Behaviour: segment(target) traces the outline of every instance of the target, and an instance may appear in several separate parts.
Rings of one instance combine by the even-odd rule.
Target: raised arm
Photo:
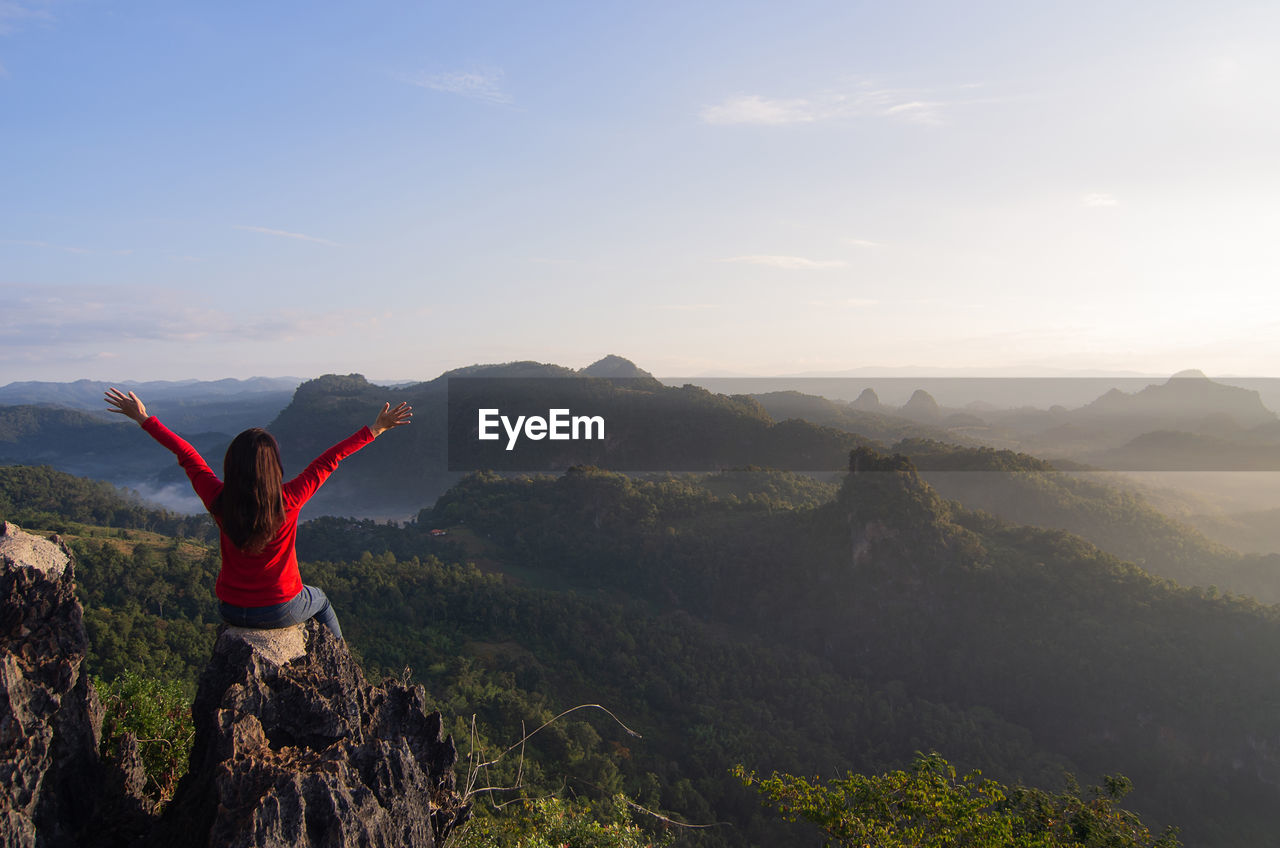
[[[375,438],[385,431],[411,423],[412,415],[412,407],[405,402],[401,402],[393,410],[388,402],[377,416],[375,422],[370,428]]]
[[[210,468],[195,448],[167,428],[156,418],[149,416],[145,405],[132,390],[126,394],[113,387],[106,392],[104,398],[110,407],[109,411],[125,415],[139,424],[150,435],[174,454],[187,475],[196,493],[208,509],[222,488],[222,482]]]

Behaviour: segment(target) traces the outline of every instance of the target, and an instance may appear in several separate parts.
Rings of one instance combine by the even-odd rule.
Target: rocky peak
[[[74,589],[74,560],[58,538],[42,539],[5,522],[0,527],[0,844],[6,848],[59,848],[136,845],[241,848],[374,845],[437,848],[470,815],[470,806],[458,795],[452,768],[458,756],[452,738],[443,738],[441,714],[428,709],[424,688],[393,683],[370,684],[344,644],[318,624],[268,631],[223,627],[201,680],[192,710],[196,732],[190,767],[161,818],[156,819],[141,794],[142,780],[135,739],[125,734],[120,762],[104,763],[99,753],[103,709],[84,669],[88,641]]]
[[[69,551],[57,537],[46,539],[27,533],[9,522],[0,522],[0,825],[4,846],[74,846],[95,808],[102,789],[102,772],[98,756],[101,706],[83,667],[89,645],[80,606],[74,594],[74,571]]]
[[[877,394],[872,388],[868,387],[863,389],[856,399],[852,403],[853,408],[861,411],[876,412],[881,412],[883,408]]]
[[[922,389],[916,389],[908,401],[900,410],[900,414],[908,418],[923,421],[935,421],[941,418],[941,411],[935,399],[926,391]]]
[[[189,769],[148,844],[268,848],[309,845],[439,846],[471,810],[457,793],[452,768],[458,756],[451,736],[443,739],[441,714],[428,710],[424,689],[396,684],[370,685],[344,644],[314,621],[278,632],[223,628],[200,682],[193,710],[196,734]]]

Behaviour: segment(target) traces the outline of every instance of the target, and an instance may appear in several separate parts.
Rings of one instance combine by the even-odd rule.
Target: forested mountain
[[[370,418],[370,411],[389,399],[405,399],[417,408],[417,426],[350,459],[350,468],[324,488],[309,515],[327,510],[369,516],[408,516],[432,501],[459,477],[449,469],[553,470],[584,463],[621,470],[698,470],[753,465],[811,470],[838,469],[844,452],[857,445],[887,446],[904,439],[930,439],[952,444],[1009,447],[1053,459],[1059,468],[1089,466],[1141,469],[1251,469],[1280,467],[1280,424],[1255,390],[1222,384],[1188,372],[1130,393],[1116,389],[1077,409],[999,409],[979,403],[941,408],[923,388],[903,408],[886,407],[867,389],[853,403],[790,391],[720,395],[692,386],[665,386],[628,360],[611,355],[581,370],[534,362],[467,366],[422,383],[380,388],[358,375],[327,375],[301,384],[291,396],[282,395],[278,381],[231,381],[139,385],[155,413],[204,452],[214,465],[232,436],[245,426],[267,424],[281,437],[288,468],[295,469]],[[0,406],[0,464],[44,464],[146,490],[184,482],[166,454],[129,436],[126,424],[100,411],[100,383],[9,384],[0,396],[25,400],[44,398],[93,412],[46,405]],[[606,439],[591,448],[546,440],[509,454],[502,442],[477,442],[475,420],[448,418],[450,380],[487,381],[523,387],[523,402],[547,412],[547,381],[575,388],[562,390],[561,400],[586,404],[608,422]],[[958,381],[948,392],[990,390],[989,381]],[[1017,388],[1000,385],[1005,395]]]
[[[559,469],[583,461],[580,443],[527,442],[517,454],[508,454],[501,443],[479,443],[473,433],[450,432],[450,380],[462,380],[464,386],[510,386],[506,399],[547,409],[546,387],[564,385],[559,401],[607,420],[606,436],[586,458],[604,466],[631,469],[711,469],[755,465],[825,471],[838,471],[848,450],[870,440],[844,430],[798,421],[776,421],[751,397],[716,395],[695,386],[668,387],[620,357],[607,357],[580,371],[534,362],[470,366],[449,371],[428,382],[392,387],[375,386],[360,375],[328,375],[302,383],[269,425],[281,442],[286,473],[296,473],[327,447],[369,422],[383,402],[404,400],[415,407],[414,425],[353,455],[306,510],[310,516],[327,511],[368,516],[410,516],[432,501],[460,476],[449,468]],[[43,464],[137,488],[182,484],[183,478],[168,454],[115,417],[54,407],[0,407],[0,463]],[[149,409],[197,447],[215,468],[236,430],[213,430],[200,420],[185,428],[182,407],[151,402]],[[461,424],[475,431],[475,418],[463,418]],[[495,452],[467,454],[492,445]]]
[[[251,426],[262,426],[273,419],[288,403],[296,386],[302,382],[299,378],[257,378],[244,380],[124,381],[114,384],[101,381],[81,380],[69,383],[37,382],[14,382],[0,387],[0,404],[18,406],[50,406],[99,413],[103,412],[103,395],[109,386],[135,391],[148,402],[164,407],[169,425],[182,431],[236,433]]]
[[[72,382],[25,381],[13,382],[0,387],[0,404],[18,405],[31,404],[56,405],[95,411],[102,409],[102,398],[107,388],[113,385],[125,391],[133,390],[147,397],[168,403],[204,403],[216,398],[223,401],[256,396],[260,399],[282,397],[286,400],[301,380],[293,377],[272,378],[256,377],[248,379],[157,381],[122,381],[115,383],[83,379]]]
[[[728,771],[732,766],[825,775],[902,767],[917,750],[936,750],[960,766],[1057,790],[1064,767],[1088,782],[1120,771],[1137,784],[1130,803],[1156,824],[1178,823],[1189,846],[1277,845],[1272,812],[1280,783],[1280,685],[1271,670],[1280,644],[1277,610],[1159,580],[1070,534],[1009,524],[943,500],[906,459],[857,448],[839,489],[781,472],[736,472],[706,481],[687,478],[636,479],[583,467],[555,477],[467,476],[409,526],[333,520],[304,524],[298,540],[306,578],[323,586],[335,601],[352,647],[370,667],[421,678],[464,739],[472,713],[490,746],[514,741],[526,727],[580,703],[604,704],[643,737],[630,737],[609,719],[575,714],[529,742],[524,778],[536,791],[561,788],[592,797],[623,789],[641,804],[693,822],[732,821],[734,825],[679,834],[688,845],[817,845],[817,837],[771,817]],[[134,524],[159,520],[124,509],[65,518],[62,528],[81,560],[78,572],[100,675],[142,667],[191,680],[213,627],[210,590],[217,554],[191,540],[81,526],[84,517]],[[18,481],[5,490],[14,505],[31,500]],[[488,775],[495,782],[514,778],[514,761]],[[36,475],[30,485],[49,489],[51,477]]]
[[[1226,416],[1244,428],[1276,422],[1276,414],[1265,407],[1257,391],[1211,381],[1202,371],[1192,369],[1173,375],[1166,383],[1149,385],[1137,392],[1110,391],[1078,411],[1083,415],[1098,417],[1108,416],[1143,421],[1146,427],[1155,422],[1179,424],[1185,422],[1193,426],[1211,416]]]
[[[956,499],[969,509],[986,511],[1017,523],[1070,531],[1151,573],[1186,585],[1206,587],[1252,596],[1267,603],[1280,603],[1280,553],[1243,554],[1208,538],[1191,525],[1170,518],[1148,504],[1139,493],[1085,472],[1059,472],[1049,463],[1024,454],[1004,450],[958,447],[931,440],[909,439],[897,443],[892,450],[910,457],[930,485],[944,497]]]
[[[0,465],[50,465],[69,472],[108,480],[123,485],[135,484],[145,481],[160,482],[173,464],[165,459],[145,437],[140,440],[137,426],[118,417],[47,406],[0,406]],[[217,434],[189,433],[187,438],[202,451],[223,451],[230,438]]]
[[[869,443],[867,438],[841,430],[796,420],[777,422],[751,397],[716,395],[695,386],[669,387],[647,377],[561,380],[579,373],[535,363],[514,363],[502,366],[473,367],[447,373],[434,380],[392,392],[370,384],[358,375],[323,377],[303,384],[271,428],[281,441],[287,467],[296,467],[328,446],[336,433],[360,426],[374,408],[389,399],[408,401],[416,411],[413,425],[345,461],[342,472],[321,490],[321,506],[349,511],[354,502],[365,515],[429,503],[461,475],[444,470],[450,467],[474,468],[555,469],[571,465],[584,449],[603,465],[637,470],[723,468],[756,465],[822,471],[839,470],[850,448]],[[481,446],[473,432],[450,431],[460,425],[475,429],[475,418],[449,419],[449,402],[459,403],[457,388],[451,400],[449,382],[451,378],[509,380],[503,396],[513,404],[536,405],[546,414],[553,382],[563,383],[555,403],[601,416],[607,423],[606,439],[595,445],[546,441],[531,443],[509,461],[501,442],[486,443],[494,448],[490,453],[469,453]]]
[[[885,444],[890,444],[905,438],[929,438],[968,443],[968,438],[948,431],[944,427],[932,426],[902,417],[891,410],[881,406],[872,393],[870,399],[864,400],[865,395],[853,403],[840,403],[821,396],[792,391],[779,391],[751,395],[775,420],[795,418],[856,433]]]

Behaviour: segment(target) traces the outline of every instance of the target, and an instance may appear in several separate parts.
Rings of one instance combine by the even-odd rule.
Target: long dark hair
[[[239,434],[229,445],[224,460],[224,487],[213,504],[222,529],[236,547],[248,553],[259,553],[279,530],[284,520],[284,508],[282,492],[282,466],[277,442],[271,434],[260,428],[252,428]]]

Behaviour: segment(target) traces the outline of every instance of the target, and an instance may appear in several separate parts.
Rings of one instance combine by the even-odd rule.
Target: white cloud
[[[782,255],[746,255],[742,256],[725,258],[718,261],[763,265],[790,270],[812,270],[843,267],[848,263],[840,260],[815,260],[802,257]]]
[[[881,246],[880,242],[870,240],[854,238],[846,238],[842,240],[847,244],[858,247],[872,248]]]
[[[780,125],[810,123],[850,118],[887,118],[932,125],[943,124],[942,112],[945,108],[963,103],[990,102],[967,97],[954,100],[940,99],[935,91],[885,88],[876,87],[867,81],[861,81],[843,90],[829,90],[802,97],[788,98],[771,98],[755,94],[742,94],[729,97],[720,103],[702,108],[701,115],[703,122],[720,125],[752,124],[757,125]],[[952,88],[971,89],[974,85],[960,85]]]
[[[891,106],[882,113],[887,116],[896,117],[913,122],[931,125],[938,125],[942,123],[940,109],[944,104],[938,101],[912,101]]]
[[[477,71],[457,71],[433,74],[399,75],[397,78],[406,83],[431,90],[454,94],[476,100],[498,104],[509,104],[513,102],[512,97],[502,89],[504,74],[501,69],[484,69]]]
[[[712,124],[751,124],[776,125],[813,122],[829,116],[830,109],[805,99],[783,100],[769,100],[757,95],[730,97],[721,104],[704,108],[702,112],[703,121]]]
[[[354,313],[350,310],[313,311],[291,310],[252,315],[207,304],[193,303],[189,295],[163,288],[136,286],[49,285],[0,285],[0,301],[6,304],[0,315],[0,347],[40,349],[74,345],[100,346],[137,340],[168,342],[274,342],[295,338],[331,336],[376,317],[370,312]]]
[[[17,28],[22,22],[34,20],[48,21],[52,19],[50,12],[45,7],[48,3],[17,2],[19,0],[0,0],[0,34],[6,34]]]
[[[261,227],[244,225],[232,225],[236,229],[254,232],[293,239],[322,244],[329,246],[341,247],[341,244],[328,240],[299,233]]]
[[[1118,199],[1110,193],[1091,193],[1084,196],[1081,200],[1082,204],[1087,207],[1113,207],[1119,205]]]

